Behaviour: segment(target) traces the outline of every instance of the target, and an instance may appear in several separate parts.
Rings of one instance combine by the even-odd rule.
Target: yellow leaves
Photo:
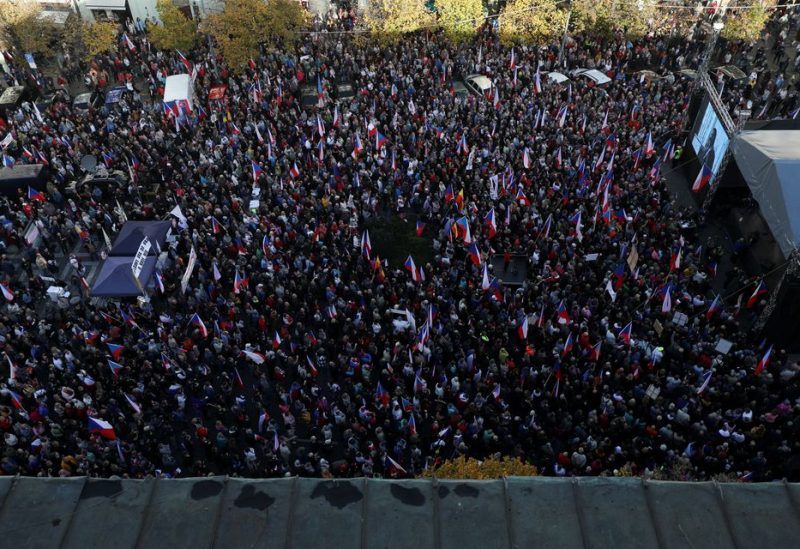
[[[551,42],[554,38],[561,35],[564,31],[566,20],[566,12],[560,9],[554,0],[510,0],[503,13],[508,15],[502,16],[500,24],[500,38],[505,43],[529,43],[542,44]]]
[[[83,39],[86,49],[87,58],[91,59],[96,55],[106,52],[114,46],[117,40],[117,33],[118,31],[116,23],[105,21],[100,21],[90,24],[84,24],[83,29]]]
[[[747,7],[747,9],[728,10],[724,21],[725,25],[721,32],[721,36],[730,40],[738,40],[753,41],[758,39],[765,25],[769,15],[765,7],[774,5],[773,1],[767,2],[739,1],[741,2],[731,2],[727,7]]]
[[[249,60],[257,57],[259,45],[264,43],[273,48],[279,44],[284,44],[297,38],[296,31],[300,30],[307,22],[307,16],[298,3],[290,0],[227,0],[223,12],[210,16],[203,24],[203,30],[213,36],[219,46],[226,61],[230,68],[235,71],[241,70]]]
[[[46,52],[51,49],[52,43],[57,35],[55,26],[50,22],[41,18],[42,10],[38,2],[31,0],[0,0],[0,46],[5,49],[16,49],[18,53],[32,53],[37,54]]]
[[[484,21],[484,14],[482,0],[436,0],[435,4],[438,14],[438,21],[444,30],[448,37],[456,41],[460,41],[468,39],[473,36],[476,30]]]
[[[194,47],[198,39],[196,23],[188,18],[175,6],[171,0],[157,0],[157,10],[162,23],[158,25],[148,23],[149,38],[159,49],[176,50],[186,53]]]
[[[365,18],[367,25],[372,32],[374,37],[381,41],[391,42],[399,39],[403,34],[416,31],[422,28],[430,26],[434,21],[434,15],[425,8],[423,0],[373,0],[370,4]]]
[[[594,33],[608,35],[615,29],[624,29],[626,37],[633,38],[643,36],[649,29],[649,22],[656,10],[654,0],[644,0],[640,3],[627,3],[620,0],[572,0],[572,17],[570,23],[571,33],[577,33],[589,30]]]
[[[536,467],[525,463],[520,460],[512,458],[503,458],[491,457],[483,461],[461,456],[453,460],[447,460],[435,469],[430,469],[423,472],[422,477],[445,479],[458,479],[487,480],[513,476],[538,476],[538,471]]]

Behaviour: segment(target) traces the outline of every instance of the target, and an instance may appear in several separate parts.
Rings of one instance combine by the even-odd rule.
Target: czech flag
[[[625,344],[629,345],[631,344],[632,326],[632,322],[629,322],[618,334]]]
[[[376,390],[375,398],[380,404],[382,408],[388,408],[389,402],[389,395],[382,386],[380,382],[378,382]]]
[[[123,367],[122,365],[109,359],[108,364],[115,378],[117,378],[119,374],[119,372]]]
[[[278,332],[276,331],[275,330],[274,335],[272,341],[272,347],[277,350],[280,346],[282,342],[282,340]]]
[[[528,317],[526,314],[521,324],[519,325],[517,330],[519,338],[524,341],[528,340],[527,339],[528,329],[529,326],[528,321]]]
[[[254,182],[258,180],[258,178],[262,173],[263,171],[259,164],[253,160],[251,162],[251,166],[253,177]]]
[[[44,194],[29,186],[28,189],[28,199],[38,201],[43,201],[45,200],[45,196]]]
[[[455,196],[455,194],[452,187],[452,184],[448,184],[445,190],[444,199],[446,203],[448,203],[453,200],[454,200]]]
[[[208,336],[208,332],[206,327],[204,323],[197,313],[194,313],[190,319],[190,323],[198,327],[201,333],[204,338]]]
[[[165,289],[163,281],[163,277],[161,273],[157,270],[155,271],[154,272],[154,277],[157,285],[159,289],[162,294],[165,292]]]
[[[598,361],[600,356],[601,351],[601,347],[602,341],[599,341],[598,343],[593,346],[589,354],[589,360],[596,361]]]
[[[420,281],[420,275],[418,270],[411,255],[409,255],[404,264],[404,267],[412,273],[412,279],[415,283]]]
[[[692,187],[692,192],[699,192],[710,180],[713,174],[710,168],[705,164],[703,164],[702,168],[695,180]]]
[[[88,429],[90,433],[99,433],[104,438],[111,440],[116,440],[116,436],[112,427],[111,424],[99,418],[89,417],[88,420]]]
[[[379,150],[385,145],[387,141],[386,138],[381,132],[377,131],[376,134],[376,149]]]
[[[759,361],[754,372],[755,376],[759,376],[766,367],[768,367],[771,356],[771,353],[773,349],[773,345],[770,345],[763,357]]]
[[[571,319],[568,312],[566,308],[563,299],[558,306],[557,314],[558,324],[568,324]]]
[[[711,304],[709,308],[705,314],[706,319],[709,320],[720,310],[719,303],[719,295],[717,295]]]
[[[10,288],[4,284],[0,284],[0,290],[2,293],[5,299],[10,302],[14,300],[14,295]]]
[[[128,403],[134,411],[137,414],[141,414],[142,410],[139,404],[128,395],[126,393],[122,393]]]
[[[423,233],[426,225],[422,220],[417,220],[416,225],[416,234],[419,238]]]
[[[478,249],[476,244],[474,242],[467,245],[467,251],[471,260],[475,266],[481,266],[481,260],[480,253]]]
[[[300,171],[298,167],[296,162],[294,162],[292,168],[291,168],[289,173],[292,178],[296,178],[300,176]]]
[[[221,232],[222,231],[222,227],[221,225],[216,218],[212,216],[211,218],[212,230],[213,234],[217,234]]]
[[[124,346],[110,343],[107,343],[108,348],[111,355],[115,360],[119,360],[124,350]]]
[[[3,164],[4,167],[13,168],[15,162],[13,158],[7,155],[3,154],[2,158]]]
[[[495,215],[494,208],[491,208],[487,215],[485,216],[485,220],[488,225],[488,237],[493,238],[497,232],[497,228],[495,220]]]
[[[103,160],[107,167],[110,167],[113,163],[113,157],[110,153],[102,152],[101,155]]]
[[[767,293],[767,291],[763,280],[761,280],[753,293],[749,298],[746,304],[746,308],[753,308],[757,303],[760,296]]]
[[[9,389],[9,393],[12,401],[13,406],[17,409],[24,409],[22,402],[23,397],[19,394]]]
[[[360,155],[363,150],[363,146],[359,135],[358,132],[355,136],[354,141],[354,146],[352,154],[353,159],[357,159],[358,155]]]
[[[361,241],[361,251],[364,256],[369,260],[372,249],[371,247],[371,243],[368,231],[365,228]]]
[[[573,336],[571,332],[570,332],[565,342],[564,347],[562,351],[562,358],[566,356],[573,348]]]

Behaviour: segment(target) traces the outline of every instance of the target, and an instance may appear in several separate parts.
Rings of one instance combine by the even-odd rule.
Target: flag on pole
[[[208,331],[204,323],[197,313],[194,313],[190,319],[190,323],[198,327],[201,333],[204,338],[208,336]]]
[[[748,308],[753,308],[757,303],[760,296],[767,293],[766,287],[762,278],[759,282],[754,291],[747,301],[746,306]]]
[[[757,364],[754,373],[757,377],[761,374],[764,369],[768,367],[770,361],[771,355],[773,349],[773,345],[770,346],[762,357]]]
[[[110,368],[114,377],[117,378],[121,369],[124,367],[120,364],[109,359],[107,361]]]
[[[111,343],[107,343],[110,355],[116,360],[119,360],[121,356],[124,349],[122,345],[113,344]]]
[[[630,321],[618,334],[625,344],[629,345],[631,344],[632,328],[632,321]]]
[[[706,186],[710,180],[713,174],[710,168],[704,163],[701,170],[698,174],[692,186],[692,192],[698,192]]]

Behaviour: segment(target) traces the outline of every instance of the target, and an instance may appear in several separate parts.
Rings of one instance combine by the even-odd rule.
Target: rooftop
[[[800,486],[786,483],[746,484],[652,482],[631,478],[510,478],[496,481],[364,480],[330,481],[298,478],[267,480],[234,479],[225,477],[169,480],[40,479],[0,477],[0,534],[6,547],[42,548],[273,547],[352,548],[356,547],[487,548],[606,548],[793,547],[800,537]]]

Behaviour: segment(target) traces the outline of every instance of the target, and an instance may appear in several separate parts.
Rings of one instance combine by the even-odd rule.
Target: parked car
[[[599,87],[601,88],[606,86],[611,82],[611,78],[602,72],[596,69],[587,69],[583,68],[581,69],[577,69],[571,72],[570,75],[573,79],[580,81],[582,80],[591,87]]]
[[[99,93],[93,92],[85,92],[87,93],[82,93],[76,96],[73,101],[73,108],[78,112],[84,113],[102,106],[102,99]]]
[[[483,96],[485,93],[493,88],[493,83],[491,79],[484,75],[474,74],[466,77],[463,82],[464,85],[469,92],[477,96]]]
[[[569,77],[559,72],[549,72],[545,74],[546,78],[550,81],[557,84],[561,84],[570,81]]]

